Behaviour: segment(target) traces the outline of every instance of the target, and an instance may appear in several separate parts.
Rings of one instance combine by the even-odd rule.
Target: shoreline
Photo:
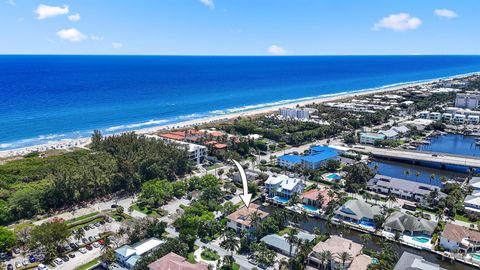
[[[401,83],[362,90],[357,90],[324,96],[315,97],[302,99],[300,98],[295,101],[288,103],[249,110],[201,118],[162,125],[134,130],[108,134],[106,136],[116,135],[128,132],[134,132],[140,135],[150,134],[162,131],[168,131],[174,129],[180,129],[230,120],[240,117],[246,117],[277,112],[280,108],[285,107],[290,108],[298,106],[304,106],[315,103],[324,103],[353,98],[360,96],[391,92],[413,87],[427,85],[438,82],[442,80],[451,80],[479,74],[477,71],[471,73],[463,74],[446,77],[425,80],[421,81]],[[50,150],[70,150],[76,148],[83,148],[90,143],[90,137],[84,137],[75,139],[66,139],[58,141],[53,141],[48,143],[0,151],[0,158],[4,159],[13,158],[35,152],[44,152]]]

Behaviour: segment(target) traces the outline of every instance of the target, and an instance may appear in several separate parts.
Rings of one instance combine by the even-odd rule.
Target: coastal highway
[[[471,156],[464,156],[448,154],[444,153],[426,152],[411,150],[390,149],[382,148],[378,148],[369,146],[361,145],[354,145],[351,150],[365,154],[369,154],[375,157],[400,160],[410,161],[415,162],[415,161],[422,162],[432,162],[437,163],[443,165],[453,165],[469,167],[476,168],[480,168],[480,158],[475,157]]]

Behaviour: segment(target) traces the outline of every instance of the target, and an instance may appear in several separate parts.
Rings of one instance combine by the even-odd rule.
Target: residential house
[[[404,126],[398,126],[390,128],[400,134],[404,135],[410,131],[410,129],[408,127]]]
[[[477,115],[468,115],[467,118],[467,122],[470,124],[478,124],[480,120],[480,117]]]
[[[448,122],[452,121],[453,117],[454,116],[450,113],[443,113],[442,115],[442,119],[444,122]]]
[[[180,136],[176,134],[172,134],[172,136],[165,134],[161,135],[163,136],[150,135],[145,136],[148,138],[158,139],[156,140],[161,140],[167,144],[175,145],[178,149],[180,149],[184,150],[188,153],[189,159],[195,161],[197,165],[198,164],[201,164],[207,155],[207,147],[200,145],[186,142],[170,138],[167,137],[178,136]],[[164,136],[162,135],[167,135],[169,136]]]
[[[413,236],[431,236],[434,232],[438,222],[421,218],[405,213],[398,211],[394,211],[385,221],[384,226],[384,230],[391,233],[397,233]]]
[[[165,242],[156,238],[151,238],[131,246],[129,245],[125,245],[115,250],[115,254],[117,262],[122,266],[128,269],[130,269],[134,267],[139,259],[143,256],[151,252]]]
[[[386,138],[384,134],[376,133],[360,133],[360,138],[359,142],[362,144],[375,144],[376,141],[380,141],[385,139]]]
[[[261,172],[259,172],[254,170],[246,169],[245,172],[246,177],[248,182],[254,182],[258,180],[260,178]],[[241,177],[239,172],[237,172],[233,174],[232,179],[234,182],[241,183],[242,181]]]
[[[394,268],[394,270],[445,270],[447,269],[441,267],[437,264],[432,263],[427,261],[420,256],[405,251],[402,255],[397,263]]]
[[[206,270],[209,268],[207,264],[203,262],[200,262],[193,264],[189,262],[183,257],[173,252],[171,252],[166,255],[148,265],[148,270]]]
[[[281,236],[277,234],[271,234],[263,237],[260,241],[264,243],[265,245],[286,256],[290,256],[290,245],[288,241],[287,240],[285,235]],[[297,238],[302,240],[303,241],[312,241],[315,239],[315,235],[300,231],[296,236]],[[292,249],[292,255],[296,254],[297,248],[296,244],[291,247]]]
[[[256,224],[252,222],[252,215],[256,214],[260,221],[268,217],[269,213],[263,211],[258,209],[259,205],[251,203],[248,208],[244,206],[244,207],[240,208],[227,216],[227,227],[228,227],[238,232],[244,231],[250,236],[252,236],[256,229]]]
[[[379,133],[383,134],[385,137],[385,139],[394,140],[398,139],[399,137],[399,133],[392,129],[391,129],[384,131],[380,131]]]
[[[374,178],[370,179],[367,184],[367,189],[378,193],[387,194],[393,194],[401,199],[405,199],[420,202],[424,201],[424,196],[435,190],[439,191],[439,195],[441,197],[446,196],[440,190],[439,186],[424,183],[412,181],[404,179],[390,177],[388,176],[377,174]]]
[[[327,263],[330,267],[330,269],[344,269],[367,270],[368,265],[365,260],[368,256],[362,254],[363,245],[354,242],[336,235],[334,235],[322,243],[321,241],[313,247],[312,251],[309,255],[307,260],[307,264],[320,268],[322,267],[321,254],[326,251],[329,251],[332,255],[331,261]],[[346,252],[350,255],[350,259],[344,262],[342,262],[339,256],[342,252]],[[353,263],[358,256],[364,257],[356,260],[358,261],[354,264]],[[354,266],[354,268],[350,267]],[[371,263],[371,257],[370,260]]]
[[[447,250],[468,253],[476,252],[480,250],[480,232],[463,226],[451,223],[447,223],[444,228],[443,232],[440,232],[440,246]]]
[[[330,201],[333,200],[333,197],[330,197],[328,194],[330,190],[329,188],[326,188],[322,189],[312,189],[304,193],[300,196],[300,198],[303,204],[307,205],[321,208],[325,209]],[[318,202],[319,196],[320,194],[323,199],[321,206],[319,200]]]
[[[285,175],[278,175],[276,176],[270,176],[264,183],[267,195],[270,197],[278,196],[280,197],[289,199],[294,194],[300,194],[304,191],[305,186],[304,182],[300,179],[296,178],[291,178]]]
[[[437,112],[432,112],[429,114],[429,118],[428,119],[435,121],[440,121],[442,117],[441,113]]]
[[[453,118],[453,123],[456,124],[464,124],[466,119],[466,115],[460,114],[455,114]]]
[[[374,215],[381,215],[382,213],[380,206],[376,205],[371,205],[362,200],[357,200],[353,199],[355,200],[350,200],[336,210],[334,212],[336,219],[357,224],[367,227],[371,228],[375,228],[374,219]]]
[[[419,118],[424,119],[431,119],[429,118],[430,112],[428,111],[421,111],[418,116]]]

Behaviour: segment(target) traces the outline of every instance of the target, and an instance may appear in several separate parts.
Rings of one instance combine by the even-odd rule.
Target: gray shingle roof
[[[363,218],[373,219],[374,215],[381,215],[381,208],[376,205],[371,205],[362,200],[349,200],[343,205],[334,212],[340,215],[345,216],[359,220]]]
[[[434,189],[441,190],[438,186],[417,182],[404,179],[396,178],[383,175],[377,174],[374,178],[370,179],[367,184],[367,187],[371,188],[375,188],[375,186],[380,186],[386,188],[397,189],[412,192],[416,194],[425,195],[429,194]],[[445,195],[441,192],[439,192],[441,197]]]
[[[407,230],[413,232],[427,232],[433,234],[438,222],[427,220],[422,218],[418,218],[414,216],[398,211],[396,211],[389,216],[386,220],[384,226],[389,227],[398,231],[403,231]]]
[[[447,270],[444,268],[442,268],[437,264],[432,263],[427,261],[423,259],[423,257],[407,252],[404,252],[397,263],[394,269],[395,270]]]

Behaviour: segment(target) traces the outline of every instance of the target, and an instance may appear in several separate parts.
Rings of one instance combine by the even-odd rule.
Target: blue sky
[[[0,0],[0,32],[2,36],[0,44],[0,54],[146,54],[169,55],[302,55],[445,54],[480,54],[480,1],[476,0],[62,0],[35,1],[31,0]]]

